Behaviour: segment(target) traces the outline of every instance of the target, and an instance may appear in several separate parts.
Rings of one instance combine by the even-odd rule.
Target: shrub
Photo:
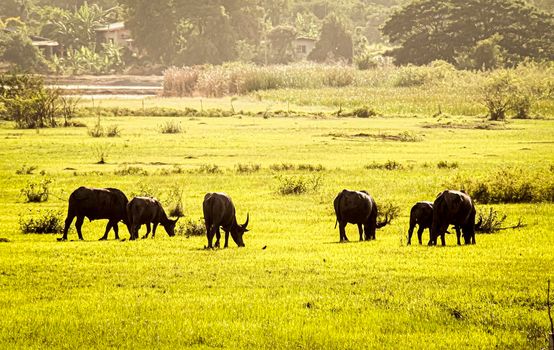
[[[168,194],[166,203],[170,203],[169,204],[168,208],[169,216],[176,217],[184,217],[184,206],[182,201],[184,190],[181,186],[176,185],[171,187]]]
[[[99,144],[94,147],[93,150],[95,157],[99,160],[95,163],[97,164],[105,164],[108,156],[108,151],[109,145]]]
[[[377,205],[378,209],[378,215],[377,222],[380,223],[386,222],[387,224],[389,223],[399,215],[400,211],[400,207],[397,205],[393,203],[385,201],[385,202],[380,203]]]
[[[203,222],[203,218],[198,219],[200,220],[195,221],[189,218],[189,219],[183,221],[179,221],[175,229],[175,233],[178,235],[182,235],[187,237],[192,236],[201,236],[206,234],[205,226]]]
[[[351,113],[355,116],[359,118],[368,118],[372,116],[376,116],[377,114],[374,110],[368,107],[361,107],[356,109]]]
[[[292,176],[286,177],[278,176],[277,178],[279,182],[277,190],[279,194],[286,195],[296,195],[305,193],[311,191],[317,191],[321,184],[321,177],[319,176],[303,177],[305,176]]]
[[[183,131],[180,122],[174,121],[167,121],[162,124],[159,127],[160,132],[164,134],[173,134],[182,133]]]
[[[16,170],[16,174],[21,175],[25,175],[32,174],[37,168],[37,166],[26,166],[24,163],[21,168]]]
[[[198,79],[199,71],[192,67],[182,67],[184,68],[171,67],[164,71],[163,92],[164,96],[176,96],[180,97],[185,96],[192,96],[195,90]]]
[[[325,168],[320,164],[316,165],[308,164],[301,164],[297,165],[297,170],[302,171],[317,172],[325,170]]]
[[[106,134],[105,133],[103,126],[101,124],[101,120],[100,116],[98,116],[96,124],[91,128],[88,128],[88,134],[89,136],[97,138],[102,137]]]
[[[510,108],[517,90],[515,86],[515,82],[513,77],[507,70],[499,70],[491,75],[482,89],[482,100],[488,111],[489,118],[492,120],[505,120],[507,112]]]
[[[20,231],[25,234],[32,233],[42,234],[55,233],[61,233],[63,230],[63,217],[61,212],[57,211],[49,210],[51,211],[46,211],[39,214],[35,217],[25,218],[22,216],[20,216],[19,221]]]
[[[219,166],[215,164],[203,164],[199,167],[198,171],[199,173],[210,174],[218,174],[223,172],[221,168],[219,168]]]
[[[24,129],[51,127],[59,126],[57,119],[61,116],[59,105],[60,101],[60,90],[56,89],[48,89],[44,87],[44,83],[42,78],[38,76],[12,73],[10,76],[0,76],[0,105],[4,105],[0,110],[0,117],[5,119],[14,121],[17,128]]]
[[[439,161],[437,164],[437,168],[442,169],[453,169],[458,168],[458,163],[456,162],[452,162],[448,163],[447,161]]]
[[[498,212],[491,206],[488,211],[484,209],[479,210],[476,220],[477,222],[475,229],[479,232],[488,233],[492,233],[500,230],[502,225],[507,218],[506,214],[499,216]]]
[[[538,172],[532,173],[527,170],[518,168],[505,168],[497,171],[486,177],[478,178],[471,177],[465,178],[456,177],[447,185],[451,188],[462,188],[471,196],[473,200],[482,203],[520,203],[554,201],[554,179],[551,174],[543,172]]]
[[[121,135],[121,129],[116,125],[111,125],[113,126],[109,126],[106,130],[106,136],[109,137],[120,137]]]
[[[388,160],[387,162],[380,164],[382,163],[377,163],[375,162],[371,164],[366,165],[365,168],[370,170],[374,169],[387,170],[403,170],[404,166],[400,163],[395,161]]]
[[[24,188],[20,190],[21,195],[24,196],[26,202],[34,202],[38,203],[47,201],[49,196],[49,186],[52,181],[53,180],[45,178],[38,182],[28,182]]]
[[[114,175],[121,176],[129,176],[127,175],[136,176],[148,176],[148,171],[140,167],[132,166],[124,166],[123,168],[114,170]]]
[[[294,164],[286,163],[283,163],[279,164],[273,164],[269,166],[270,169],[274,171],[283,171],[294,170],[295,168]]]
[[[240,163],[235,166],[237,174],[238,173],[251,173],[259,171],[261,169],[261,165],[259,164],[251,164],[253,163],[243,164]]]

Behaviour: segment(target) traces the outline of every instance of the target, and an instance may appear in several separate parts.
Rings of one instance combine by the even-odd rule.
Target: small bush
[[[439,161],[437,164],[437,168],[442,169],[454,169],[458,168],[458,163],[456,162],[450,162],[450,163],[446,161]]]
[[[95,156],[98,160],[95,164],[105,164],[108,156],[108,150],[109,146],[107,145],[99,144],[94,147],[93,151]]]
[[[376,116],[377,114],[375,111],[368,107],[361,107],[356,109],[351,113],[355,116],[359,118],[368,118],[372,116]]]
[[[378,215],[377,222],[380,223],[384,223],[386,222],[388,224],[399,215],[400,211],[400,207],[397,205],[393,203],[389,202],[382,202],[377,205],[378,209]]]
[[[375,162],[371,164],[365,166],[365,168],[371,170],[375,169],[384,170],[403,170],[404,166],[400,163],[395,161],[388,160],[387,162],[383,163],[377,163]]]
[[[103,126],[101,124],[101,120],[99,116],[96,123],[93,127],[89,128],[88,129],[88,134],[89,136],[97,138],[102,137],[106,134],[105,133]]]
[[[297,170],[301,171],[318,172],[323,171],[326,169],[320,164],[316,165],[308,164],[301,164],[297,165]]]
[[[178,222],[175,231],[176,235],[180,235],[188,237],[191,236],[201,236],[206,234],[205,225],[202,218],[196,221],[189,218],[185,220]]]
[[[317,191],[321,184],[321,177],[319,176],[303,177],[305,176],[292,176],[286,177],[278,176],[277,178],[279,182],[277,190],[279,194],[286,195],[297,195],[309,192],[310,191]]]
[[[61,212],[57,211],[50,210],[39,214],[35,217],[25,218],[22,216],[20,216],[19,221],[20,231],[25,234],[34,233],[38,234],[61,233],[63,230],[63,217]]]
[[[24,196],[26,202],[34,202],[38,203],[47,201],[49,196],[49,186],[52,181],[51,179],[44,179],[39,182],[28,182],[26,186],[20,191],[21,195]]]
[[[481,209],[478,214],[476,220],[479,225],[476,225],[476,231],[486,233],[492,233],[500,230],[502,225],[508,216],[505,214],[499,216],[498,212],[491,206],[488,211]]]
[[[546,172],[536,172],[532,173],[527,170],[518,168],[505,168],[497,171],[486,177],[474,178],[476,177],[464,178],[456,177],[446,185],[451,188],[462,188],[471,196],[473,200],[482,203],[518,203],[541,202],[554,202],[554,177]]]
[[[109,137],[120,137],[121,135],[121,130],[118,125],[113,125],[106,128],[106,136]]]
[[[505,120],[507,111],[510,109],[514,96],[517,91],[514,77],[508,72],[503,69],[492,74],[482,89],[482,100],[488,111],[489,118],[492,120]]]
[[[176,217],[184,217],[184,207],[182,198],[183,198],[184,189],[180,185],[176,185],[171,187],[167,196],[167,203],[169,203],[168,210],[169,216]]]
[[[261,165],[259,164],[251,164],[253,163],[243,164],[240,163],[235,166],[236,170],[237,173],[241,173],[246,174],[257,172],[261,169]]]
[[[285,171],[294,170],[295,168],[294,164],[288,163],[282,163],[278,164],[273,164],[269,166],[270,169],[274,171]]]
[[[182,133],[183,131],[180,122],[174,121],[166,121],[166,122],[160,125],[159,128],[160,132],[164,134],[173,134]]]
[[[198,171],[199,173],[210,174],[219,174],[223,172],[223,171],[218,165],[214,164],[203,164],[199,167]]]
[[[123,168],[114,170],[114,175],[121,176],[148,176],[148,171],[140,167],[132,166],[124,166]]]
[[[21,168],[16,170],[16,174],[21,175],[28,175],[33,173],[37,168],[37,166],[26,166],[24,163]]]

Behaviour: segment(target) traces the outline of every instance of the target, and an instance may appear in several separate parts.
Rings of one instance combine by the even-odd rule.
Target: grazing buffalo
[[[360,241],[364,240],[375,240],[375,230],[384,226],[390,222],[388,216],[383,223],[377,223],[378,209],[374,199],[365,191],[351,191],[346,189],[338,194],[334,201],[334,207],[336,215],[336,221],[339,225],[340,242],[344,242],[348,241],[345,231],[347,223],[357,224],[358,226]]]
[[[460,228],[463,234],[465,244],[475,244],[475,221],[476,211],[472,201],[469,195],[462,191],[448,190],[444,190],[435,200],[433,206],[433,220],[431,228],[429,245],[436,245],[438,236],[440,236],[442,245],[445,246],[445,234],[449,225],[451,224],[455,225],[457,236],[457,244],[460,245]]]
[[[422,244],[422,236],[423,232],[426,228],[431,229],[433,218],[433,203],[426,201],[422,201],[417,203],[411,208],[410,215],[410,224],[408,232],[408,240],[407,244],[410,245],[411,243],[411,239],[415,226],[418,225],[418,230],[417,232],[419,244]]]
[[[249,220],[249,214],[247,214],[246,222],[241,225],[237,223],[236,216],[236,211],[233,203],[230,197],[224,193],[207,193],[204,198],[203,205],[203,211],[206,228],[208,243],[208,248],[212,248],[212,241],[215,234],[216,238],[215,247],[220,247],[220,227],[222,227],[225,233],[225,241],[224,248],[228,247],[229,232],[233,240],[239,247],[244,247],[243,234],[248,231],[247,227]]]
[[[157,199],[149,197],[134,197],[127,205],[127,213],[129,220],[131,238],[129,239],[133,240],[138,238],[138,232],[143,223],[147,228],[147,233],[141,238],[147,238],[151,230],[150,224],[153,223],[152,234],[152,238],[154,238],[158,224],[162,225],[169,236],[172,237],[176,234],[174,231],[177,220],[170,220],[167,216],[161,204]]]
[[[110,188],[96,188],[80,187],[70,194],[68,205],[68,212],[62,237],[57,239],[60,241],[66,241],[69,228],[74,218],[77,217],[75,224],[79,240],[83,240],[81,229],[85,216],[91,221],[102,219],[109,219],[104,235],[99,240],[106,240],[110,229],[113,228],[115,234],[115,238],[119,240],[118,229],[118,222],[122,221],[129,227],[126,211],[126,207],[128,200],[124,193],[118,189]]]

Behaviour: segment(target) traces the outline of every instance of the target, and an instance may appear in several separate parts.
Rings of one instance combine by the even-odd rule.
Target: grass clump
[[[106,128],[106,136],[109,137],[120,137],[121,135],[121,130],[118,125],[112,125]]]
[[[184,212],[183,197],[184,189],[180,186],[176,185],[171,187],[168,194],[166,203],[169,203],[168,210],[169,216],[176,217],[185,217]]]
[[[437,168],[442,169],[455,169],[459,167],[459,164],[456,162],[450,162],[450,163],[447,161],[439,161],[437,164]]]
[[[47,201],[49,197],[49,186],[52,181],[53,180],[45,178],[38,182],[28,182],[24,188],[20,190],[21,195],[23,196],[26,202],[31,202],[38,203]]]
[[[365,166],[366,169],[372,170],[376,169],[381,170],[403,170],[405,167],[400,163],[396,161],[392,160],[389,160],[384,163],[378,163],[374,162]]]
[[[277,163],[269,166],[270,170],[277,171],[288,171],[293,170],[295,169],[295,165],[290,163]]]
[[[182,133],[183,131],[180,122],[174,121],[167,121],[165,122],[159,126],[159,131],[164,134],[175,134]]]
[[[114,170],[114,175],[121,176],[148,176],[148,171],[140,167],[132,166],[124,166],[123,168]]]
[[[202,218],[195,220],[189,218],[178,222],[176,226],[175,231],[176,235],[179,235],[187,237],[192,236],[201,236],[206,234],[205,225]]]
[[[99,116],[96,123],[93,127],[89,128],[88,129],[88,135],[95,138],[99,138],[104,136],[105,134],[104,128],[101,124],[101,120]]]
[[[29,175],[33,173],[38,167],[33,165],[32,166],[28,166],[24,164],[22,167],[16,170],[16,174],[19,175]]]
[[[245,164],[240,163],[235,166],[235,168],[237,173],[246,174],[257,172],[261,169],[261,165],[259,164],[255,164],[251,163]]]
[[[20,215],[19,222],[20,231],[25,234],[33,233],[38,234],[60,233],[63,229],[63,217],[61,212],[57,211],[50,210],[40,213],[35,217],[24,218],[24,217]]]
[[[214,164],[203,164],[198,168],[197,172],[199,173],[208,174],[219,174],[223,172],[223,171],[218,165]]]
[[[308,177],[302,176],[277,176],[278,183],[277,192],[282,195],[297,195],[302,194],[313,191],[317,191],[321,185],[321,176],[312,176]]]

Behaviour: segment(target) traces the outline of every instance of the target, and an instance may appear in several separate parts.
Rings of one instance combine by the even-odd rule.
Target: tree
[[[285,64],[293,60],[294,56],[294,49],[292,45],[292,41],[296,38],[296,31],[294,27],[288,26],[277,26],[270,31],[267,36],[271,44],[271,63],[276,63]]]
[[[506,65],[514,65],[526,58],[541,60],[554,60],[554,16],[538,10],[519,0],[423,0],[410,3],[390,17],[383,27],[383,34],[389,37],[390,41],[399,46],[386,54],[395,58],[397,64],[427,64],[435,60],[444,60],[453,64],[457,64],[457,58],[467,54],[477,48],[479,42],[500,35],[500,40],[496,43],[503,52]]]
[[[10,32],[7,33],[0,30],[0,47],[2,50],[0,53],[0,61],[9,62],[17,66],[21,69],[28,71],[44,71],[48,70],[48,66],[39,49],[32,45],[30,38],[24,33],[20,31]]]
[[[328,60],[338,60],[343,59],[352,63],[353,49],[352,37],[347,31],[343,23],[337,16],[331,15],[324,20],[320,37],[311,53],[309,54],[308,59],[311,60],[321,62]]]

